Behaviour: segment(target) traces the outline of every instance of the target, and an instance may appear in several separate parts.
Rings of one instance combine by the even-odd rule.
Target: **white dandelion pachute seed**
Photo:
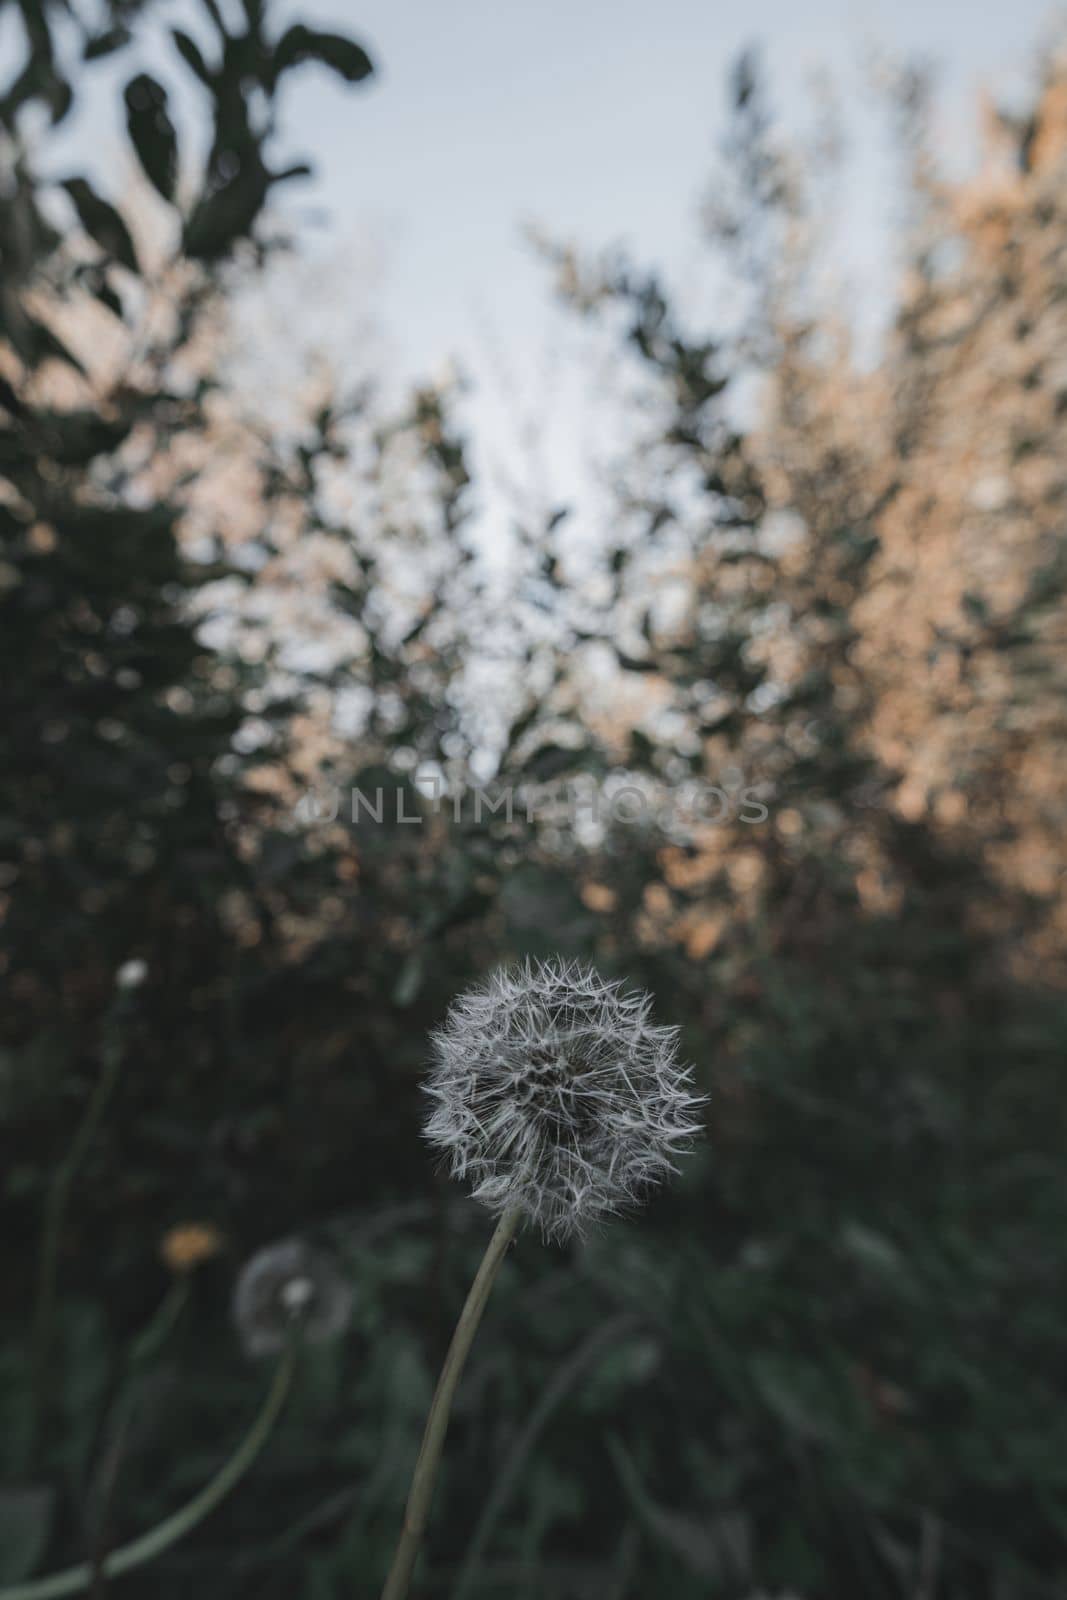
[[[677,1030],[651,1022],[651,997],[602,978],[590,968],[557,960],[500,970],[458,998],[433,1040],[433,1062],[426,1089],[434,1104],[425,1128],[426,1139],[445,1156],[453,1176],[470,1181],[473,1196],[497,1215],[516,1207],[549,1238],[565,1238],[599,1217],[628,1208],[675,1169],[675,1161],[700,1130],[696,1114],[703,1102],[692,1090],[691,1069],[677,1063]]]

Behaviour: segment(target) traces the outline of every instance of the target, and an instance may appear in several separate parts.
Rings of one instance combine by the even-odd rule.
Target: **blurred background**
[[[0,0],[0,1239],[0,1600],[34,1577],[86,1560],[95,1596],[373,1598],[384,1580],[434,1379],[490,1223],[436,1167],[420,1136],[427,1037],[454,995],[502,959],[563,953],[651,990],[707,1093],[707,1136],[676,1182],[638,1214],[562,1249],[525,1235],[506,1261],[458,1398],[418,1593],[573,1600],[1014,1600],[1067,1594],[1065,947],[1067,943],[1067,54],[1045,9],[755,4],[740,18],[686,1],[523,7],[248,0]],[[273,1370],[231,1308],[238,1272],[257,1251],[296,1236],[323,1251],[352,1290],[344,1332],[303,1351],[291,1399],[243,1483],[154,1563],[109,1579],[104,1558],[197,1493],[248,1432]]]

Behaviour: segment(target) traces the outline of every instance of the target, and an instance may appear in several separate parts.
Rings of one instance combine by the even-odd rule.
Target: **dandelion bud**
[[[350,1320],[351,1290],[339,1272],[331,1256],[297,1239],[287,1239],[258,1251],[245,1265],[238,1278],[233,1303],[234,1320],[247,1353],[253,1356],[268,1355],[283,1350],[296,1323],[300,1325],[303,1338],[313,1342],[325,1341],[341,1334]]]
[[[677,1030],[650,1022],[651,997],[605,980],[590,968],[557,960],[498,971],[458,998],[433,1040],[434,1061],[426,1088],[434,1104],[424,1131],[429,1142],[446,1156],[452,1175],[471,1182],[473,1195],[496,1214],[517,1206],[549,1238],[565,1238],[599,1217],[627,1208],[670,1173],[700,1126],[695,1115],[703,1100],[691,1091],[691,1069],[677,1062]]]
[[[202,1263],[219,1254],[223,1246],[223,1237],[211,1223],[183,1223],[172,1227],[164,1236],[160,1245],[160,1253],[167,1267],[176,1275],[189,1272]]]

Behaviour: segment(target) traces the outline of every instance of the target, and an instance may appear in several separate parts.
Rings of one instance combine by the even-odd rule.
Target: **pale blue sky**
[[[539,279],[519,238],[519,223],[533,218],[592,247],[624,237],[641,253],[678,267],[689,256],[696,208],[723,120],[727,66],[752,39],[764,43],[774,94],[788,120],[798,115],[811,71],[827,66],[847,82],[869,45],[930,57],[944,66],[952,137],[959,136],[978,85],[1014,88],[1028,68],[1051,10],[1040,0],[991,7],[963,0],[898,0],[891,6],[830,0],[755,0],[731,7],[703,0],[510,0],[361,0],[304,2],[324,23],[349,28],[371,48],[381,67],[377,86],[362,96],[342,97],[310,73],[289,92],[292,126],[315,151],[322,195],[340,228],[362,217],[391,224],[388,309],[413,360],[421,363],[468,341],[475,310],[488,307],[513,327],[535,314]],[[854,243],[858,263],[879,246],[863,204]]]
[[[547,274],[522,241],[521,224],[532,219],[592,249],[620,240],[690,285],[701,261],[696,215],[724,120],[728,66],[747,42],[762,43],[773,95],[788,126],[808,112],[811,74],[825,67],[853,92],[842,107],[858,148],[841,233],[843,292],[863,316],[874,317],[892,290],[887,159],[857,68],[874,46],[898,55],[929,57],[943,69],[944,140],[960,151],[970,143],[978,88],[1017,94],[1053,15],[1044,0],[993,6],[966,0],[898,0],[891,6],[841,0],[759,0],[728,6],[703,0],[455,0],[316,1],[310,8],[324,24],[349,28],[369,46],[380,66],[380,80],[364,96],[333,93],[317,73],[295,81],[286,107],[294,130],[315,152],[321,196],[342,235],[369,228],[387,241],[380,303],[400,368],[423,373],[457,350],[479,383],[473,414],[485,447],[506,458],[518,424],[512,407],[561,410],[547,448],[549,471],[570,478],[579,403],[572,389],[546,376],[545,348],[560,337],[547,302]]]
[[[519,409],[558,411],[549,457],[568,477],[579,401],[548,380],[545,350],[562,335],[549,303],[547,274],[522,240],[521,225],[532,220],[591,249],[620,241],[691,288],[704,272],[696,216],[724,119],[727,69],[739,50],[752,41],[763,45],[772,94],[787,127],[798,126],[807,111],[811,73],[827,68],[847,90],[843,109],[856,151],[839,234],[842,295],[860,319],[875,320],[893,284],[886,148],[857,66],[873,48],[931,59],[943,69],[942,139],[949,152],[969,148],[977,90],[1018,93],[1055,15],[1044,0],[989,6],[966,0],[898,0],[891,6],[841,0],[753,0],[729,7],[701,0],[395,0],[288,0],[285,8],[351,33],[370,49],[380,69],[372,84],[349,92],[323,71],[307,68],[290,78],[284,101],[285,148],[312,156],[318,182],[288,189],[287,205],[328,212],[329,224],[308,236],[319,253],[353,257],[351,277],[335,272],[333,293],[366,299],[386,330],[390,372],[401,380],[436,371],[454,353],[479,382],[472,412],[486,448],[507,454]],[[82,114],[66,142],[99,170],[122,145],[114,111]],[[140,45],[115,60],[123,80],[140,61],[160,71],[168,54]],[[350,318],[338,315],[335,360],[361,367],[362,351],[345,348]],[[367,241],[380,264],[375,284],[366,275]],[[188,75],[171,65],[161,73],[172,87]],[[168,17],[184,11],[188,0],[175,0]]]

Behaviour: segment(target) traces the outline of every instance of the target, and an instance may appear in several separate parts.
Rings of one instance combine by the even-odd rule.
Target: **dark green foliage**
[[[288,29],[278,42],[273,52],[273,76],[275,81],[284,71],[308,61],[315,61],[329,67],[349,83],[357,83],[372,73],[373,69],[371,61],[365,50],[353,41],[333,33],[318,31],[299,24]]]
[[[167,92],[151,75],[141,73],[131,80],[124,91],[129,135],[144,171],[160,194],[167,200],[173,199],[178,173],[178,153],[176,132],[167,110]]]
[[[104,253],[135,274],[139,271],[137,259],[129,232],[119,213],[96,193],[85,178],[75,177],[65,181],[63,186],[72,199],[80,222],[88,235]]]

